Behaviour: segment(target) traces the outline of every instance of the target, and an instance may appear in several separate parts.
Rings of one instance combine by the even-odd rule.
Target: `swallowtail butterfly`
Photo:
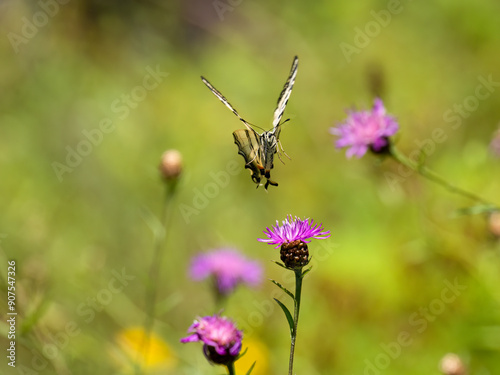
[[[277,152],[279,159],[282,152],[286,155],[279,139],[281,127],[287,120],[281,122],[282,117],[291,94],[297,73],[298,65],[298,56],[294,57],[289,76],[278,99],[277,106],[274,112],[272,124],[273,128],[260,134],[255,130],[250,123],[243,119],[223,95],[202,76],[201,78],[204,83],[220,101],[234,113],[239,119],[245,125],[246,129],[240,129],[233,132],[234,140],[239,149],[238,153],[245,159],[245,168],[250,169],[253,182],[257,184],[257,187],[261,185],[261,180],[264,176],[267,180],[264,186],[267,191],[268,185],[278,186],[278,183],[270,179],[270,172],[273,167],[274,154]]]

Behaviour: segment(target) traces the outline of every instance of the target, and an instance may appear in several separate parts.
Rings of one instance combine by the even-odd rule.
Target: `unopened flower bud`
[[[452,353],[448,353],[441,359],[440,364],[440,371],[445,375],[465,375],[466,373],[465,365],[463,363],[460,357],[456,354]]]
[[[161,161],[159,166],[160,172],[163,178],[167,180],[177,179],[180,175],[182,171],[182,156],[180,152],[174,149],[172,149],[164,152],[161,158]]]
[[[488,223],[490,232],[495,236],[500,238],[500,211],[494,211],[496,212],[492,212],[489,216],[489,221]]]

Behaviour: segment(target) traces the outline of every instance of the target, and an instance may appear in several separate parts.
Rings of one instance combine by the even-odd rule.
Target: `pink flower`
[[[180,340],[181,343],[194,342],[202,342],[204,354],[210,362],[227,365],[235,361],[240,352],[242,345],[243,332],[237,329],[235,324],[226,317],[222,317],[216,314],[216,315],[199,318],[189,327],[188,332],[192,334]]]
[[[336,127],[330,128],[330,133],[339,137],[335,144],[337,148],[351,147],[346,151],[346,155],[349,159],[354,155],[359,158],[365,154],[370,147],[374,152],[379,152],[383,151],[385,147],[389,145],[388,137],[392,136],[398,131],[399,127],[394,117],[386,114],[386,110],[381,99],[377,98],[374,102],[374,108],[370,111],[365,110],[361,111],[349,111],[347,120]]]
[[[330,231],[324,231],[321,224],[317,224],[313,225],[315,221],[308,219],[302,220],[296,217],[293,220],[290,214],[282,223],[281,227],[278,221],[276,221],[276,225],[270,229],[268,227],[264,232],[268,238],[266,239],[258,239],[258,241],[270,244],[277,245],[275,248],[279,248],[281,245],[298,240],[308,243],[311,238],[320,239],[327,239],[330,235]]]
[[[218,249],[195,256],[192,260],[190,267],[190,275],[193,280],[202,280],[211,276],[215,279],[217,288],[222,295],[226,295],[234,291],[237,285],[241,283],[253,286],[257,285],[261,282],[263,270],[259,262],[250,260],[234,249]]]

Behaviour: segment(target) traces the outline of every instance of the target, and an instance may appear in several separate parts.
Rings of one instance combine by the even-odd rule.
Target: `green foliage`
[[[288,309],[282,302],[277,299],[274,299],[276,302],[280,307],[284,313],[288,323],[290,330],[290,334],[293,334],[294,328],[294,323],[293,318],[291,313]]]
[[[481,77],[500,82],[498,2],[493,0],[471,1],[401,2],[398,13],[391,12],[386,1],[353,2],[325,1],[225,1],[227,11],[218,14],[213,1],[179,1],[153,2],[74,0],[62,4],[42,23],[40,2],[26,0],[6,3],[1,22],[0,171],[0,274],[0,347],[8,348],[6,261],[16,259],[17,369],[7,367],[5,355],[0,362],[0,373],[75,374],[129,374],[130,359],[117,337],[124,328],[140,326],[144,320],[145,293],[153,251],[153,232],[161,212],[164,188],[157,169],[162,152],[173,147],[183,153],[183,173],[178,186],[158,281],[155,333],[167,344],[174,358],[172,366],[149,371],[164,374],[217,374],[221,368],[207,366],[200,347],[178,343],[195,317],[217,312],[209,285],[191,281],[186,272],[192,255],[214,247],[233,246],[266,265],[266,278],[279,279],[285,289],[294,286],[286,271],[267,261],[279,259],[279,251],[256,241],[264,229],[291,214],[320,221],[333,237],[310,245],[313,269],[303,286],[295,368],[296,374],[363,374],[368,363],[375,365],[385,354],[391,359],[383,374],[437,374],[439,360],[446,352],[456,352],[465,358],[472,373],[500,373],[499,325],[500,243],[488,230],[486,213],[449,217],[457,210],[474,203],[451,194],[414,174],[403,175],[391,159],[378,163],[372,155],[350,161],[334,149],[328,129],[345,118],[345,109],[370,107],[376,94],[381,95],[388,111],[396,116],[401,126],[397,146],[408,158],[414,150],[428,149],[425,164],[455,184],[499,205],[500,165],[487,148],[500,119],[499,88],[493,86],[489,96],[471,108]],[[243,126],[204,86],[199,75],[207,77],[249,122],[269,130],[274,107],[294,56],[299,55],[298,76],[284,118],[292,118],[282,129],[280,139],[291,160],[275,161],[272,177],[280,186],[256,189],[230,134]],[[280,291],[268,284],[256,290],[240,288],[228,298],[223,314],[233,317],[245,330],[245,338],[258,339],[269,351],[265,360],[259,359],[251,374],[258,375],[266,362],[272,375],[285,372],[289,339],[282,317],[272,300]],[[467,286],[451,303],[443,302],[442,292],[454,282]],[[387,178],[387,172],[402,178],[394,186]],[[356,48],[347,59],[342,43]],[[439,127],[444,135],[437,141],[433,134]],[[25,22],[41,24],[32,30]],[[23,38],[13,40],[11,32]]]

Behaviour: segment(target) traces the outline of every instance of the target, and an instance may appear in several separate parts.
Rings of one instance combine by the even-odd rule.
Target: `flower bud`
[[[235,356],[228,353],[226,354],[219,354],[214,346],[205,345],[204,344],[203,349],[204,354],[208,361],[214,364],[221,365],[228,365],[234,362],[236,357]]]
[[[494,212],[493,212],[489,215],[488,224],[490,232],[495,236],[499,238],[500,238],[500,211],[496,211]]]
[[[164,152],[161,158],[161,163],[160,161],[159,169],[161,174],[164,179],[169,180],[177,179],[180,175],[182,171],[182,156],[180,152],[174,149],[171,149]]]
[[[299,269],[305,266],[309,263],[309,256],[308,247],[306,243],[300,240],[296,240],[296,241],[284,243],[281,247],[280,254],[281,259],[284,263],[287,268],[292,269]]]
[[[381,137],[379,140],[379,146],[376,146],[372,143],[369,147],[370,151],[374,154],[383,155],[390,155],[391,141],[392,140],[388,137]]]
[[[445,375],[465,375],[466,371],[465,367],[460,357],[453,353],[448,353],[441,359],[440,364],[440,371]]]

